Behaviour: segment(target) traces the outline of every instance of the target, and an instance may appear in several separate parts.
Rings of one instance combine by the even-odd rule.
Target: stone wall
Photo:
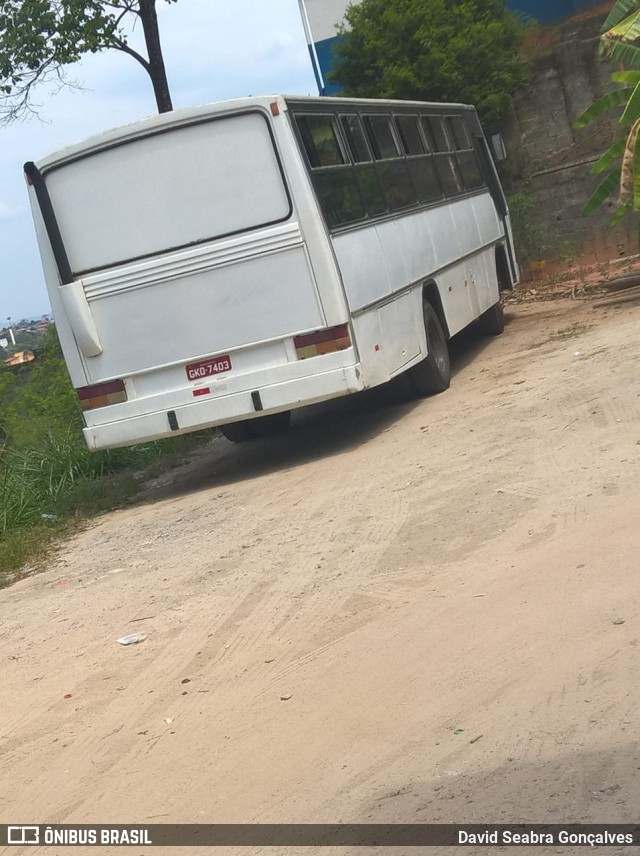
[[[613,230],[606,227],[617,206],[614,198],[587,218],[580,217],[581,211],[602,177],[590,175],[589,170],[604,150],[624,134],[615,116],[603,117],[580,131],[574,131],[573,123],[594,100],[614,86],[611,82],[612,64],[598,56],[598,35],[611,3],[606,3],[586,15],[568,20],[554,28],[542,28],[531,33],[527,44],[532,63],[532,83],[516,97],[512,114],[505,130],[505,141],[508,157],[502,165],[507,192],[530,204],[527,251],[520,254],[522,267],[540,268],[540,260],[547,263],[574,261],[584,265],[599,263],[638,252],[638,226],[634,215],[625,217]]]

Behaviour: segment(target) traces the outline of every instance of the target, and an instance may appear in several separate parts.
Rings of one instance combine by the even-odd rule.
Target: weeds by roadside
[[[85,521],[96,514],[121,505],[136,494],[143,479],[174,464],[183,455],[203,440],[203,435],[190,435],[128,448],[99,452],[88,451],[81,433],[82,415],[62,357],[55,330],[51,327],[46,340],[42,361],[27,374],[19,376],[3,374],[0,378],[0,433],[2,445],[0,449],[0,588],[16,579],[25,563],[37,561],[55,541],[75,530]]]
[[[548,341],[562,341],[580,336],[592,329],[594,325],[578,322],[576,322],[550,335]]]

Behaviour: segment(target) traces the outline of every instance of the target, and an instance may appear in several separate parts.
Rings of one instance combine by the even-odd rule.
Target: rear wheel
[[[408,374],[415,392],[418,396],[423,397],[442,392],[450,387],[451,371],[449,353],[446,338],[437,314],[431,304],[426,299],[423,303],[423,311],[427,345],[427,357],[409,370]]]
[[[273,436],[288,429],[291,417],[291,411],[285,411],[280,413],[270,414],[259,418],[232,423],[228,425],[220,426],[221,433],[230,441],[236,443],[248,442],[257,438]]]
[[[230,441],[236,443],[246,442],[258,437],[253,428],[252,421],[242,421],[220,426],[220,430],[224,437]]]
[[[291,411],[283,411],[283,412],[272,414],[256,419],[252,421],[252,427],[258,437],[266,437],[275,435],[284,432],[289,428],[291,416]]]
[[[482,335],[489,336],[493,336],[500,335],[504,330],[505,325],[503,305],[500,300],[479,317],[478,322],[479,329]]]

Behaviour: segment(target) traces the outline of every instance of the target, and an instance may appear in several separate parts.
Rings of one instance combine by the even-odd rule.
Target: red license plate
[[[205,379],[214,375],[230,371],[232,367],[230,356],[226,355],[224,356],[219,356],[188,365],[186,367],[187,378],[191,381],[196,381],[201,379]]]

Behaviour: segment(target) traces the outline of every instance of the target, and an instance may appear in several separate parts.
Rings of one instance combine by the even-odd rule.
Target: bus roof
[[[214,116],[228,114],[253,108],[269,109],[271,104],[276,102],[282,111],[286,111],[288,103],[305,104],[312,106],[326,105],[332,107],[338,104],[344,106],[349,105],[380,107],[386,106],[406,107],[418,105],[430,107],[436,109],[449,108],[459,110],[475,111],[473,106],[464,104],[437,102],[422,102],[401,100],[289,95],[275,95],[251,96],[208,103],[193,107],[184,108],[142,119],[135,122],[113,128],[68,146],[40,159],[37,163],[39,169],[46,170],[74,159],[81,155],[86,155],[114,144],[141,137],[161,130],[188,124]]]

